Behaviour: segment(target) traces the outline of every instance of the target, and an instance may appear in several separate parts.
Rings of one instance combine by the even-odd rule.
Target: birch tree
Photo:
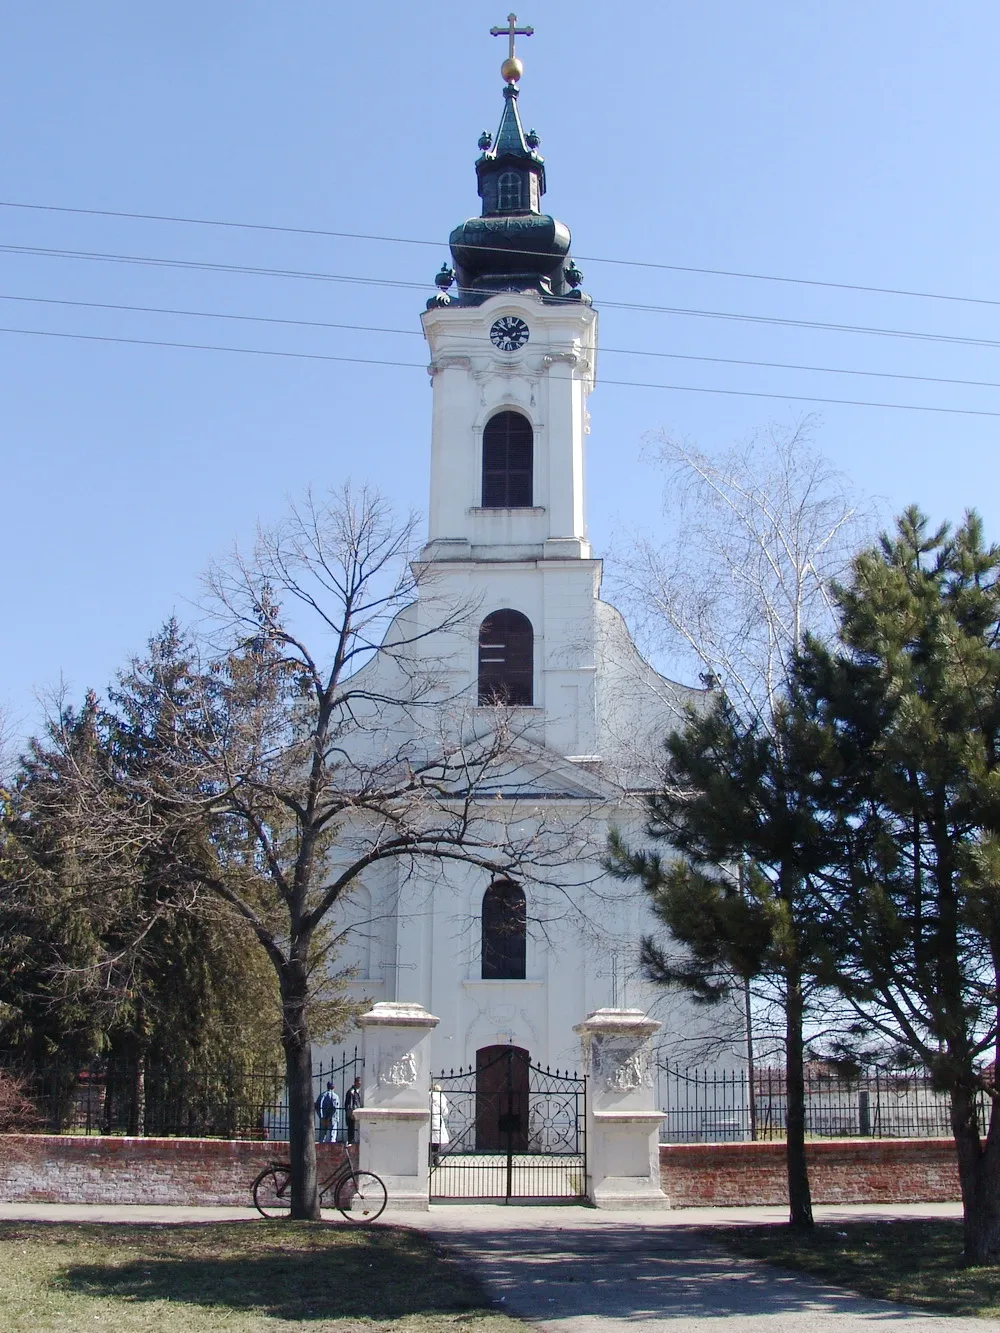
[[[806,424],[792,430],[771,429],[718,456],[663,434],[650,441],[651,456],[666,474],[663,541],[641,536],[620,560],[616,591],[637,624],[646,650],[699,677],[707,692],[704,709],[681,716],[668,744],[662,789],[648,798],[647,835],[686,852],[682,862],[611,840],[610,864],[615,873],[641,881],[669,935],[642,941],[647,975],[709,1004],[744,993],[750,1096],[754,1097],[754,1020],[783,1051],[787,1100],[788,1175],[791,1222],[800,1227],[813,1225],[805,1156],[804,1039],[816,986],[809,973],[813,933],[805,908],[810,888],[799,813],[791,807],[783,779],[782,720],[789,679],[808,632],[823,641],[836,629],[833,584],[847,569],[873,515],[813,444]]]
[[[649,653],[681,675],[698,676],[706,687],[722,689],[740,717],[768,728],[806,631],[826,639],[836,626],[830,586],[848,570],[852,557],[871,533],[875,513],[814,445],[808,421],[790,430],[774,426],[717,455],[662,432],[648,441],[650,460],[665,476],[660,534],[638,534],[619,553],[610,584]]]

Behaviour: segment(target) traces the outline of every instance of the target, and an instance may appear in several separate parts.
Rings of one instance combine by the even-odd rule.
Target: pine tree
[[[667,779],[663,789],[648,798],[647,834],[654,842],[667,841],[670,854],[628,848],[619,835],[612,835],[610,869],[621,877],[638,877],[672,940],[666,947],[650,936],[643,940],[643,962],[650,979],[687,991],[698,1003],[716,1003],[750,980],[764,982],[776,995],[784,1016],[788,1195],[791,1225],[809,1229],[813,1222],[805,1149],[804,1026],[816,938],[809,905],[819,846],[811,808],[792,779],[781,743],[784,713],[779,709],[769,729],[743,722],[722,695],[706,713],[690,715],[686,727],[667,738]]]
[[[937,1086],[949,1094],[964,1208],[966,1257],[978,1263],[1000,1260],[1000,1114],[996,1074],[1000,1051],[1000,547],[986,545],[980,520],[971,513],[953,535],[911,508],[898,520],[896,533],[856,560],[850,585],[838,591],[841,646],[834,650],[810,642],[798,666],[791,714],[801,770],[809,775],[810,797],[822,809],[829,859],[824,889],[826,941],[825,980],[837,986],[857,1015],[859,1036],[874,1032],[885,1047],[930,1071]],[[986,1135],[981,1131],[976,1104],[984,1095],[989,1109]],[[843,1044],[848,1050],[858,1042],[848,1033]]]

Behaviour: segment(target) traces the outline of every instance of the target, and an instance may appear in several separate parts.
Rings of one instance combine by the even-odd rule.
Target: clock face
[[[504,316],[496,320],[491,327],[490,332],[491,341],[501,351],[512,352],[517,350],[526,344],[529,338],[529,330],[527,324],[517,316]]]

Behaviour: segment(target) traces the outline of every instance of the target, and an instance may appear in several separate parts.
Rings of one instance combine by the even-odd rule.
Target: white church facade
[[[665,679],[641,658],[618,611],[600,597],[602,566],[588,542],[584,491],[589,399],[597,380],[598,316],[570,254],[569,229],[541,211],[546,171],[535,132],[524,133],[518,110],[520,61],[507,60],[499,132],[482,136],[476,169],[483,210],[451,233],[452,268],[445,265],[422,319],[432,385],[427,539],[417,566],[422,594],[403,616],[430,628],[443,603],[469,607],[468,628],[419,642],[442,666],[451,696],[484,726],[502,704],[515,731],[503,786],[494,799],[528,803],[540,822],[563,830],[564,854],[541,875],[494,877],[477,865],[380,863],[342,906],[338,926],[348,934],[337,965],[353,969],[350,990],[357,1000],[413,1002],[440,1019],[429,1038],[432,1071],[475,1067],[489,1049],[512,1044],[537,1065],[574,1069],[580,1062],[579,1022],[604,1007],[641,1009],[662,1023],[658,1042],[696,1062],[699,1038],[718,1030],[722,1018],[644,981],[638,962],[640,938],[657,927],[641,891],[602,872],[599,860],[612,825],[642,838],[642,790],[655,780],[665,734],[700,693]]]

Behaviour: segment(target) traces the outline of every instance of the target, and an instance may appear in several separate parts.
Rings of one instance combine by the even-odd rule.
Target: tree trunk
[[[813,1228],[813,1217],[805,1150],[805,1095],[803,1021],[804,1002],[801,979],[797,972],[787,977],[785,1058],[786,1106],[786,1162],[791,1226],[800,1229]]]
[[[288,1091],[289,1131],[289,1152],[291,1168],[291,1218],[303,1220],[320,1220],[314,1128],[311,1045],[307,1020],[308,977],[304,966],[294,959],[287,961],[281,977],[282,1017],[282,1036]]]
[[[964,1086],[951,1091],[951,1120],[956,1145],[963,1210],[964,1255],[967,1262],[975,1265],[1000,1263],[1000,1108],[995,1101],[991,1109],[989,1131],[984,1144],[979,1131],[975,1092]]]
[[[756,1072],[750,984],[747,980],[744,984],[744,999],[746,1034],[748,1089],[748,1105],[750,1138],[752,1142],[757,1142],[757,1105]]]
[[[137,1056],[129,1071],[129,1105],[127,1133],[133,1137],[142,1136],[145,1132],[146,1089],[145,1084],[145,1062],[141,1056]]]

